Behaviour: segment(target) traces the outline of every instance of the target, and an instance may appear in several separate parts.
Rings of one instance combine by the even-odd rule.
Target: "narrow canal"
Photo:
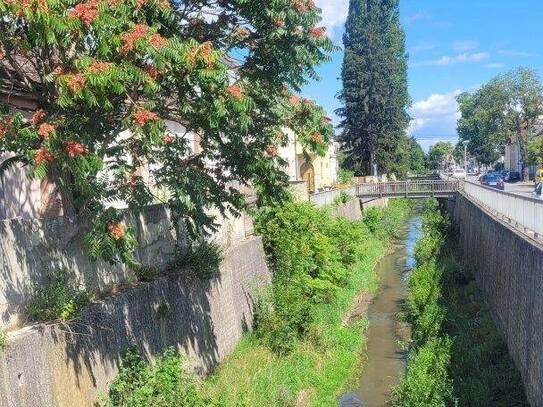
[[[366,351],[367,359],[360,377],[358,389],[344,396],[340,403],[340,407],[376,407],[387,406],[390,395],[390,389],[398,383],[405,370],[405,355],[399,342],[407,340],[409,336],[408,328],[399,322],[398,317],[401,302],[407,297],[407,280],[409,271],[414,265],[413,253],[415,245],[421,234],[421,218],[417,216],[412,218],[398,240],[393,246],[391,252],[377,265],[377,270],[380,280],[380,289],[368,309],[367,316],[370,324],[367,334],[367,347]]]

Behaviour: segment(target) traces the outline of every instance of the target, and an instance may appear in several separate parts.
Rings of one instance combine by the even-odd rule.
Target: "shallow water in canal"
[[[414,265],[413,253],[415,245],[420,236],[421,221],[419,217],[414,217],[409,222],[401,237],[393,246],[390,254],[383,258],[377,266],[377,270],[380,281],[380,289],[369,307],[367,316],[370,324],[367,333],[367,347],[366,351],[367,359],[360,377],[358,389],[344,396],[340,402],[340,407],[377,407],[386,406],[390,396],[390,389],[398,383],[405,370],[405,355],[402,350],[399,342],[408,338],[409,333],[407,327],[399,322],[397,317],[400,310],[400,305],[407,295],[407,280],[409,271]]]

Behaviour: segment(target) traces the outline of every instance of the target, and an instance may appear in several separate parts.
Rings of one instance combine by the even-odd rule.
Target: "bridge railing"
[[[543,201],[528,197],[501,191],[469,181],[464,181],[463,185],[464,193],[477,202],[503,218],[518,228],[533,232],[536,238],[543,238]]]
[[[457,180],[413,180],[411,181],[398,181],[394,182],[358,184],[356,194],[360,197],[392,197],[403,196],[407,197],[436,196],[443,196],[452,194],[458,190],[459,184]]]

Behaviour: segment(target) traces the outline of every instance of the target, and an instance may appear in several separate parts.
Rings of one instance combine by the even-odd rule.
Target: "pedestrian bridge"
[[[453,196],[459,189],[461,183],[457,180],[428,179],[430,180],[416,180],[370,183],[364,183],[356,185],[356,195],[360,198],[395,198],[399,197],[416,199],[429,197],[442,198]]]

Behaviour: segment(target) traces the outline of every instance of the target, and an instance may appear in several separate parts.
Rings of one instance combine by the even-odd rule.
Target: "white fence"
[[[543,201],[532,198],[496,190],[492,188],[480,185],[469,181],[465,181],[463,187],[465,194],[494,212],[502,216],[513,225],[534,233],[536,238],[543,238]]]
[[[319,207],[327,206],[328,205],[332,205],[335,201],[341,194],[345,194],[353,197],[356,196],[356,187],[350,187],[352,188],[332,190],[319,193],[311,194],[309,198],[312,203]]]

